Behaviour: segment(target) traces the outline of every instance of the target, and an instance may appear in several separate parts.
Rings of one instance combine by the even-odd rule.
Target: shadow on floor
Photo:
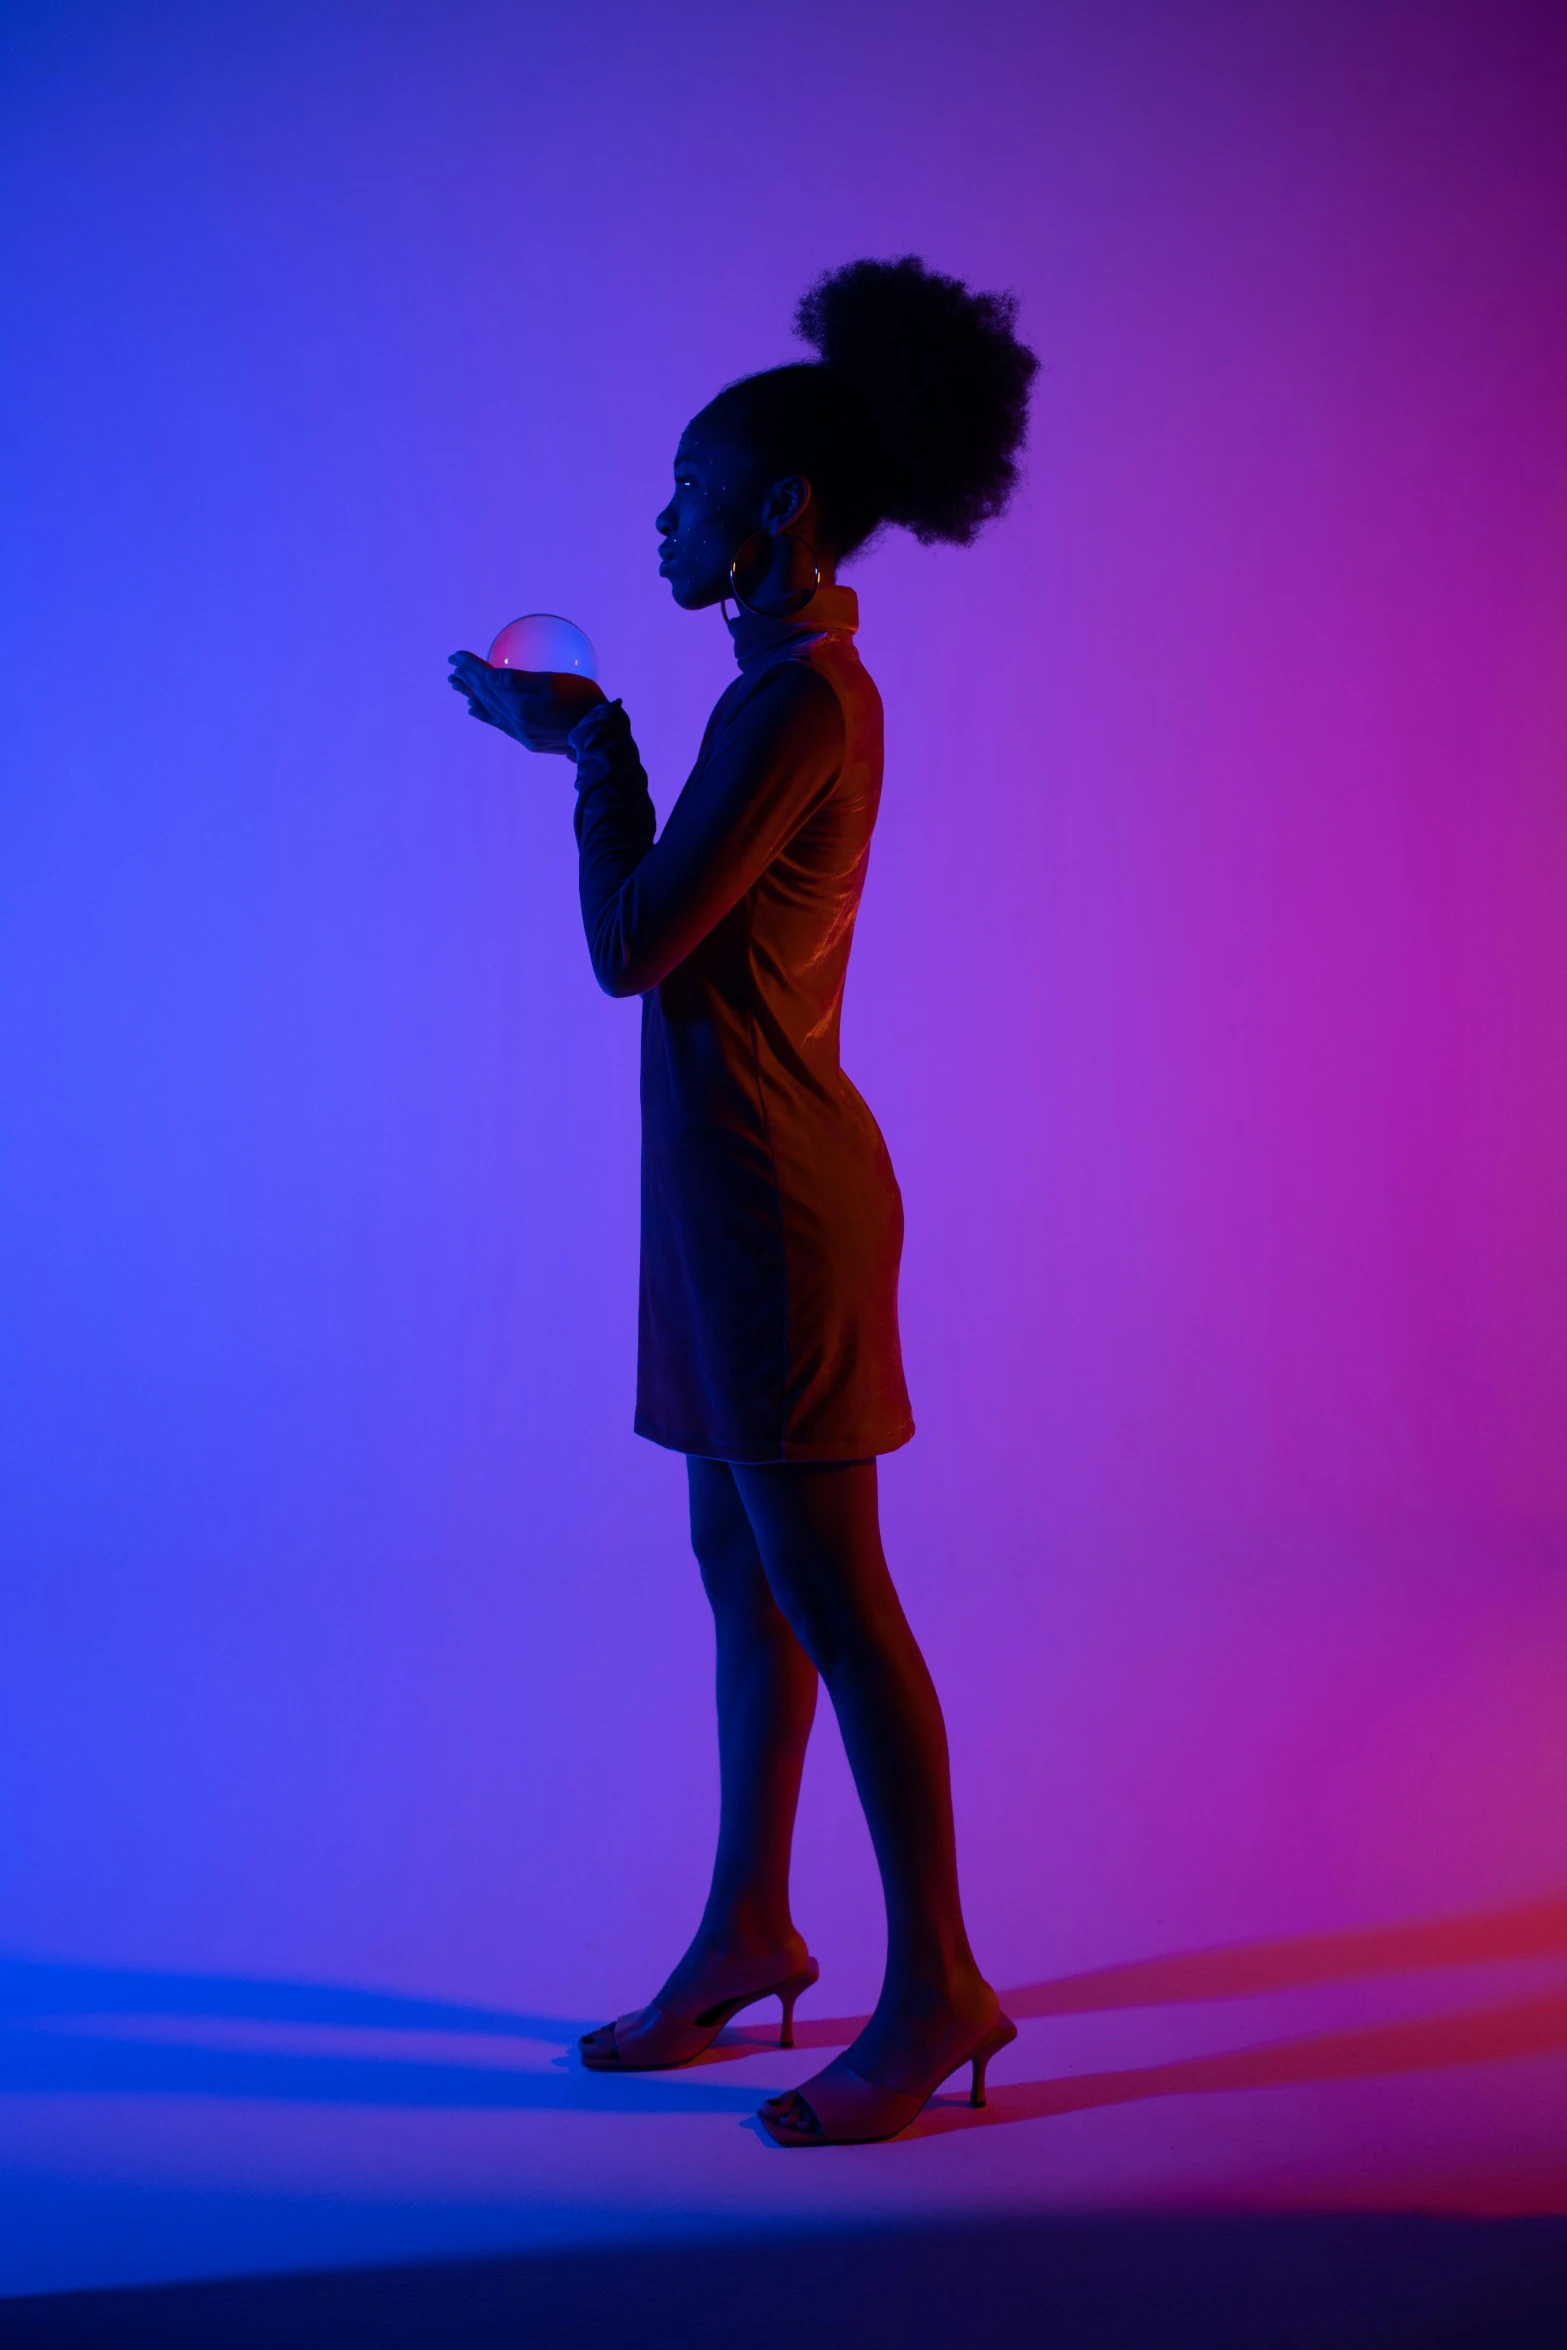
[[[1567,1897],[1560,1896],[1493,1912],[1386,1927],[1260,1942],[1139,1961],[1019,1987],[1004,1995],[1009,2014],[1019,2019],[1151,2005],[1228,1999],[1382,1975],[1567,1955]]]
[[[758,2091],[715,2078],[725,2062],[777,2048],[775,2027],[736,2027],[700,2065],[670,2075],[585,2075],[564,2052],[548,2065],[494,2061],[496,2041],[529,2042],[568,2051],[583,2020],[340,1987],[9,1960],[0,1969],[0,2091],[155,2094],[416,2108],[751,2113]],[[1023,2120],[1141,2099],[1487,2063],[1567,2049],[1567,1988],[1452,2015],[1303,2037],[1159,2065],[1061,2079],[996,2085],[983,2113],[944,2098],[910,2134]],[[1567,1899],[1558,1898],[1472,1917],[1179,1954],[1004,1990],[1003,2005],[1020,2019],[1259,1994],[1369,1975],[1567,1955]],[[221,2044],[223,2025],[443,2037],[452,2048],[337,2046],[323,2050]],[[799,2017],[796,2031],[801,2048],[843,2047],[865,2019]]]
[[[590,2021],[338,1985],[88,1965],[0,1956],[0,2018],[9,2024],[42,2017],[203,2017],[335,2027],[455,2033],[556,2041],[587,2030]]]
[[[987,2107],[977,2111],[949,2096],[934,2103],[907,2134],[910,2138],[959,2127],[993,2126],[1155,2098],[1298,2085],[1492,2063],[1567,2051],[1567,1991],[1550,1997],[1516,2001],[1466,2013],[1290,2039],[1162,2064],[1048,2080],[991,2084]],[[1561,2185],[1567,2205],[1567,2128],[1562,2133]]]
[[[1061,2219],[644,2247],[29,2299],[0,2304],[0,2341],[17,2350],[411,2350],[801,2350],[963,2350],[972,2343],[1044,2350],[1559,2350],[1567,2335],[1567,2220],[1457,2222],[1413,2217],[1253,2218],[1146,2216]]]
[[[1002,2008],[1016,2020],[1151,2006],[1230,2000],[1377,1976],[1567,1956],[1567,1896],[1555,1896],[1497,1911],[1376,1928],[1233,1945],[1142,1960],[1002,1989]],[[865,2017],[798,2016],[797,2037],[801,2046],[844,2046],[864,2024]]]

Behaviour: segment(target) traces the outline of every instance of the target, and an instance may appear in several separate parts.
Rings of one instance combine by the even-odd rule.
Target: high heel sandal
[[[887,2089],[863,2078],[841,2056],[796,2091],[765,2101],[757,2116],[779,2146],[812,2146],[877,2142],[894,2136],[910,2125],[946,2078],[966,2064],[973,2066],[969,2103],[976,2108],[985,2106],[985,2072],[990,2058],[1017,2037],[1016,2025],[999,2011],[995,2022],[969,2050],[944,2066],[926,2087],[908,2093]],[[809,2117],[806,2123],[788,2116],[791,2105]]]
[[[773,1996],[780,1998],[782,2013],[779,2047],[793,2047],[793,2012],[798,1997],[818,1981],[820,1969],[814,1958],[808,1958],[805,1967],[787,1978],[708,2007],[688,2022],[653,2004],[582,2036],[577,2045],[585,2069],[616,2071],[666,2069],[689,2064],[706,2051],[737,2012],[759,2000]]]

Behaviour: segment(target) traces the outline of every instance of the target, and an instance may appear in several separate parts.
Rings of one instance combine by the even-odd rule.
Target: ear
[[[772,484],[764,498],[762,506],[762,526],[774,535],[786,530],[802,516],[811,502],[812,490],[809,480],[802,476],[788,476]]]

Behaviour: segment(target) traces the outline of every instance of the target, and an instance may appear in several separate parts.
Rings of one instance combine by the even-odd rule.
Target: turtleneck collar
[[[853,635],[859,623],[856,591],[840,585],[820,586],[805,606],[787,618],[764,618],[742,609],[726,622],[733,639],[737,661],[742,670],[763,662],[796,643],[831,633]]]

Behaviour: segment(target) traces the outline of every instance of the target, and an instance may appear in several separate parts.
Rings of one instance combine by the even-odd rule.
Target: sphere
[[[490,647],[488,661],[493,666],[538,672],[574,673],[590,678],[596,678],[596,656],[589,638],[571,622],[554,614],[538,613],[518,617],[501,630]]]

